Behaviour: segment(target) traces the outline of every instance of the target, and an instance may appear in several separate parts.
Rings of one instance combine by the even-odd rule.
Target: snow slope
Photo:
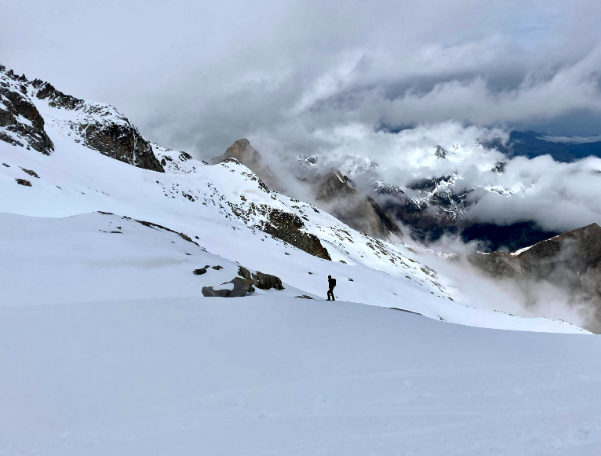
[[[3,73],[5,79],[35,107],[44,120],[45,129],[55,148],[49,156],[0,141],[0,213],[39,217],[39,221],[4,217],[0,247],[5,252],[18,247],[5,280],[0,279],[6,297],[22,303],[64,302],[96,300],[95,296],[69,289],[66,280],[82,271],[80,280],[94,290],[110,287],[103,274],[93,274],[81,252],[97,253],[97,261],[111,263],[118,272],[120,263],[141,262],[142,266],[124,271],[104,299],[121,299],[154,297],[199,296],[200,287],[183,286],[190,274],[179,261],[182,252],[170,252],[166,261],[160,252],[154,256],[161,268],[143,268],[158,239],[134,235],[143,230],[135,223],[119,222],[120,217],[149,221],[196,239],[207,252],[232,264],[238,262],[251,269],[278,275],[288,286],[314,296],[325,296],[328,274],[338,278],[338,299],[379,306],[401,308],[443,321],[493,328],[541,331],[581,332],[568,322],[518,318],[510,315],[467,307],[456,301],[458,294],[453,282],[419,261],[415,251],[405,245],[379,241],[354,230],[332,216],[311,205],[270,190],[247,168],[233,159],[214,166],[192,159],[190,155],[149,143],[149,150],[161,164],[164,173],[133,166],[139,157],[124,156],[121,162],[103,153],[91,149],[85,134],[90,125],[120,135],[130,135],[133,142],[146,141],[124,115],[113,107],[100,103],[62,97],[73,102],[54,103],[55,98],[36,96],[47,85],[12,79]],[[266,234],[262,229],[277,212],[291,215],[304,225],[300,232],[316,236],[333,261],[320,259]],[[53,275],[54,292],[23,291],[34,270],[41,276]],[[92,214],[98,211],[114,213],[113,226],[123,225],[123,234],[111,234],[111,247],[104,245],[106,237],[89,235],[90,231],[110,231],[106,217]],[[130,291],[119,280],[134,283],[155,282],[157,272],[165,275],[163,291],[143,285]],[[59,274],[58,258],[72,267]],[[209,263],[193,264],[189,257],[185,267],[195,269]],[[83,215],[89,216],[61,222],[52,219]],[[42,251],[48,251],[45,268],[40,269]],[[18,185],[20,179],[27,179],[32,186]],[[115,140],[108,134],[102,137],[109,142]],[[77,270],[76,264],[87,265]],[[113,236],[123,236],[119,242]]]
[[[238,262],[210,253],[204,246],[210,247],[220,239],[201,235],[197,241],[192,232],[191,243],[176,233],[157,227],[147,226],[133,219],[114,215],[96,213],[60,218],[29,217],[10,214],[0,214],[0,265],[4,271],[1,278],[3,298],[0,304],[9,306],[156,298],[193,297],[204,299],[201,292],[202,286],[218,286],[238,275]],[[323,300],[323,280],[331,270],[340,282],[337,293],[338,299],[405,309],[436,319],[471,325],[506,329],[587,334],[583,329],[565,322],[539,318],[519,318],[502,313],[473,309],[424,291],[417,281],[405,279],[399,285],[399,280],[386,273],[367,268],[322,260],[269,238],[263,238],[267,253],[258,261],[253,261],[252,250],[238,254],[229,251],[229,256],[247,259],[239,263],[249,269],[279,275],[284,281],[285,291],[255,291],[256,295],[273,294],[283,297],[306,295]],[[239,229],[240,245],[253,243],[252,232]],[[218,271],[210,267],[205,275],[196,276],[191,271],[207,266],[222,266]]]
[[[343,302],[329,303],[271,295],[234,299],[172,298],[38,306],[9,306],[0,308],[0,405],[0,455],[92,455],[319,455],[418,455],[597,456],[601,447],[601,341],[598,337],[490,330],[447,324],[404,312]]]
[[[331,274],[340,281],[336,291],[339,299],[381,306],[401,308],[446,321],[493,328],[544,331],[575,332],[581,329],[567,323],[542,319],[523,319],[500,313],[469,308],[451,300],[443,277],[412,259],[406,247],[378,241],[352,230],[333,217],[307,204],[267,190],[247,168],[235,161],[209,167],[199,162],[195,172],[186,174],[165,174],[139,169],[104,156],[77,144],[70,144],[58,134],[52,138],[57,148],[49,158],[38,153],[0,144],[0,160],[11,167],[0,167],[0,183],[6,190],[0,196],[0,212],[51,217],[64,217],[100,210],[156,223],[198,239],[198,243],[212,254],[263,272],[276,274],[287,284],[311,295],[324,296],[327,275]],[[110,231],[110,226],[99,220],[109,216],[91,216],[87,226],[43,219],[10,219],[1,225],[4,233],[0,240],[2,248],[18,249],[4,285],[6,295],[21,303],[23,285],[41,263],[39,252],[55,246],[55,251],[48,254],[48,262],[41,275],[56,271],[54,283],[61,284],[71,273],[59,274],[56,263],[62,257],[65,264],[78,265],[78,258],[69,254],[81,252],[82,246],[103,253],[105,248],[98,238],[85,238],[74,245],[78,229]],[[307,230],[320,238],[334,261],[317,258],[267,235],[256,227],[265,221],[265,215],[256,208],[274,208],[294,213],[303,218]],[[188,277],[192,269],[212,263],[202,261],[193,265],[188,258],[188,270],[171,269],[166,273],[166,289],[160,296],[199,296],[200,289],[178,286],[177,273]],[[60,302],[96,299],[95,295],[86,297],[71,291],[66,282],[62,293],[33,293],[25,302]],[[135,293],[119,295],[114,298],[152,297],[157,292],[143,284],[155,280],[148,267],[134,273],[142,284]],[[124,236],[114,251],[124,252],[131,248],[127,228],[116,215],[112,226],[123,226]],[[14,183],[16,176],[28,177],[20,167],[35,170],[39,178],[32,178],[32,188]],[[103,277],[90,273],[84,280],[95,289],[108,286]],[[152,247],[140,248],[139,252],[152,252]],[[143,262],[146,255],[130,260]],[[148,238],[147,242],[150,247],[155,240]],[[116,256],[112,264],[119,264]]]

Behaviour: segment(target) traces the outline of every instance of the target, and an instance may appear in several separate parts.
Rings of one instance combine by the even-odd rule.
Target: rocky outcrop
[[[263,273],[259,271],[252,273],[241,265],[238,270],[239,277],[235,278],[221,285],[233,284],[233,289],[214,289],[214,287],[203,287],[202,292],[204,297],[244,297],[255,291],[255,287],[264,290],[274,289],[279,290],[284,290],[281,279],[273,275]],[[203,270],[202,274],[206,273],[207,265]]]
[[[331,260],[329,253],[323,246],[320,241],[315,235],[305,232],[303,229],[305,225],[301,218],[294,214],[276,209],[271,209],[266,215],[268,221],[263,223],[260,228],[265,232],[310,254],[327,260]]]
[[[265,290],[273,289],[280,290],[284,289],[281,279],[275,275],[265,274],[259,271],[252,273],[247,269],[239,265],[238,274],[244,279],[252,282],[257,288]]]
[[[4,141],[16,146],[31,148],[46,155],[50,154],[55,148],[45,130],[45,122],[35,105],[31,101],[28,95],[29,82],[25,76],[19,76],[10,71],[6,72],[4,67],[0,65],[0,140]]]
[[[119,160],[137,167],[160,172],[165,170],[155,156],[151,145],[139,132],[127,118],[110,105],[85,101],[63,93],[50,84],[38,79],[29,82],[25,76],[17,76],[0,65],[0,139],[14,145],[30,148],[48,155],[54,150],[54,146],[44,128],[49,119],[44,119],[36,107],[42,101],[48,104],[49,108],[74,112],[67,121],[62,115],[52,121],[57,122],[80,142],[86,146],[112,158]]]
[[[265,274],[261,272],[257,271],[252,275],[252,279],[255,286],[260,289],[265,290],[273,289],[280,290],[284,290],[281,279],[275,275]]]
[[[381,238],[385,238],[392,233],[400,233],[399,228],[374,199],[365,196],[356,190],[352,181],[336,169],[332,168],[325,174],[318,174],[313,181],[313,186],[316,199],[334,216],[351,227],[368,235]]]
[[[164,172],[163,166],[155,156],[151,144],[139,132],[137,128],[124,116],[111,106],[98,103],[88,102],[63,93],[50,84],[37,79],[31,84],[36,90],[36,98],[47,101],[50,107],[76,111],[80,114],[79,121],[73,126],[82,138],[85,145],[110,157],[140,168],[161,172]]]
[[[221,155],[212,159],[210,164],[218,164],[228,159],[234,158],[246,166],[252,171],[271,188],[277,191],[282,191],[282,184],[272,171],[261,155],[250,143],[245,137],[236,141]]]
[[[255,291],[251,281],[237,277],[228,282],[221,285],[225,285],[232,282],[233,286],[231,290],[227,289],[214,289],[214,287],[203,287],[202,292],[203,296],[208,297],[228,297],[232,298],[237,297],[244,297]]]

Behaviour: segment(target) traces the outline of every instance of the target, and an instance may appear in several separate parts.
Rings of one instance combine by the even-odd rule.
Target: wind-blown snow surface
[[[443,323],[404,312],[343,302],[328,303],[271,295],[236,299],[164,299],[0,308],[0,454],[5,455],[219,455],[418,455],[597,456],[601,447],[601,343],[599,337],[490,330]]]

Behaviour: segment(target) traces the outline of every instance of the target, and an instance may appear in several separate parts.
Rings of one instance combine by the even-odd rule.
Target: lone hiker
[[[330,297],[332,298],[331,300],[335,301],[334,292],[334,288],[336,285],[336,279],[331,277],[331,275],[328,276],[328,281],[329,289],[327,293],[327,300],[330,301]]]

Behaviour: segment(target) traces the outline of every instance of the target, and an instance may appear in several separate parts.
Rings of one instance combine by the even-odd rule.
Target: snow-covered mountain
[[[80,215],[100,211],[160,225],[193,239],[210,253],[254,270],[275,274],[298,294],[319,297],[325,294],[327,274],[339,278],[337,294],[340,299],[380,306],[400,308],[445,321],[489,327],[578,332],[579,328],[560,322],[513,317],[495,312],[468,307],[457,301],[456,284],[422,262],[414,248],[376,239],[350,228],[336,218],[312,205],[273,191],[248,168],[232,158],[212,166],[193,159],[186,152],[175,152],[148,142],[125,117],[112,107],[69,97],[39,81],[30,82],[3,70],[2,83],[9,101],[16,90],[23,96],[18,107],[5,103],[15,122],[4,126],[2,131],[13,140],[0,142],[0,184],[3,190],[0,200],[0,212],[48,218],[80,216],[89,219],[99,233],[109,231],[106,236],[123,236],[107,229],[105,217]],[[20,302],[22,282],[15,277],[3,286],[10,302]],[[43,119],[35,135],[19,125],[28,125],[22,105]],[[43,131],[53,147],[34,151],[33,144]],[[67,276],[52,268],[53,283],[67,285]],[[209,265],[208,259],[193,265],[190,258],[184,258],[191,270]],[[66,295],[54,297],[48,290],[41,294],[51,301],[65,301]],[[201,285],[214,274],[201,277],[195,296],[200,296]],[[169,269],[169,263],[157,259],[157,267]],[[15,268],[14,275],[26,274],[27,267]],[[12,227],[27,226],[27,218]],[[7,233],[3,240],[14,238],[16,234]],[[212,285],[220,285],[221,274]]]
[[[504,172],[506,161],[498,161],[486,171],[491,176],[487,185],[471,183],[459,165],[463,159],[459,145],[447,150],[439,145],[428,150],[430,157],[422,158],[421,166],[432,174],[438,166],[445,170],[438,175],[434,174],[428,177],[416,175],[402,185],[383,176],[378,164],[366,157],[354,155],[330,158],[317,154],[298,157],[299,176],[314,176],[333,166],[338,167],[345,178],[353,180],[364,195],[373,199],[388,217],[402,225],[415,240],[428,243],[438,240],[445,235],[460,236],[465,242],[479,241],[481,248],[487,250],[509,249],[514,250],[554,236],[558,233],[542,229],[534,221],[526,220],[506,225],[481,222],[469,212],[486,194],[491,193],[506,197],[519,196],[525,189],[509,187],[493,183],[496,176]],[[472,172],[468,167],[467,173]]]

